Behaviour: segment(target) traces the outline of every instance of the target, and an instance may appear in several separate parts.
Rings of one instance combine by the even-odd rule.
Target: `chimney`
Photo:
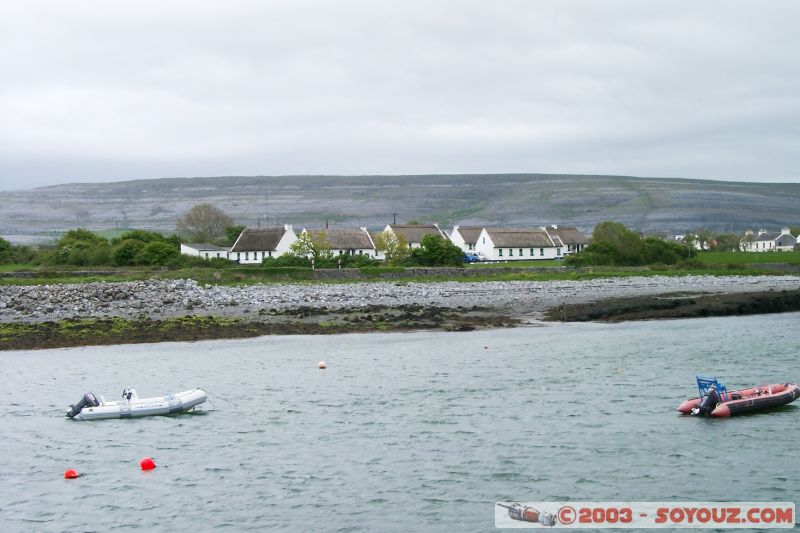
[[[781,232],[782,236],[784,234],[790,234],[790,229],[787,227],[783,228],[782,228]]]
[[[552,224],[551,227],[555,230],[557,230],[558,229],[558,225],[556,224]]]
[[[285,224],[284,227],[285,231],[292,231],[292,225],[288,224]]]
[[[753,230],[749,230],[749,229],[745,231],[745,235],[753,235],[754,231]]]
[[[759,236],[768,232],[767,231],[765,228],[761,228],[760,230],[759,228]]]

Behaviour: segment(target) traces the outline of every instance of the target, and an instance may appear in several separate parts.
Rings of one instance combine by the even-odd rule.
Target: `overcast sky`
[[[800,1],[782,1],[474,1],[288,1],[4,0],[0,5],[0,191],[67,182],[184,176],[313,174],[495,173],[505,172],[587,173],[763,181],[800,181]]]

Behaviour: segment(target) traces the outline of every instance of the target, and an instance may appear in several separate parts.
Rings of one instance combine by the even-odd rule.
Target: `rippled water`
[[[133,526],[146,530],[274,529],[292,531],[481,531],[494,529],[494,502],[501,500],[543,501],[548,500],[726,500],[796,501],[800,479],[800,403],[766,414],[721,420],[682,418],[673,409],[692,393],[695,370],[718,375],[732,387],[799,379],[800,313],[779,315],[617,324],[571,324],[478,332],[266,337],[257,339],[0,353],[2,416],[0,487],[0,527],[3,531],[108,530]],[[219,396],[194,415],[77,423],[63,418],[63,408],[90,390],[113,398],[129,384],[145,397],[200,386]],[[139,458],[153,455],[160,467],[149,474],[138,470]],[[68,467],[86,475],[70,482],[62,477]],[[329,362],[327,371],[315,369],[321,358]]]

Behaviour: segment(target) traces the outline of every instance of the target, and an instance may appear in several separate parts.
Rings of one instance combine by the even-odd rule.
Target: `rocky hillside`
[[[800,183],[765,184],[679,179],[608,176],[515,174],[509,175],[325,176],[174,178],[91,184],[70,184],[0,193],[0,235],[15,236],[49,235],[77,226],[94,229],[141,228],[174,231],[175,220],[193,205],[204,201],[220,207],[241,224],[291,223],[297,226],[321,227],[327,219],[332,227],[357,226],[380,227],[396,218],[399,223],[414,220],[439,223],[447,228],[456,222],[466,225],[537,225],[555,223],[575,225],[588,231],[600,220],[613,219],[643,231],[676,233],[703,228],[738,232],[748,228],[766,227],[776,229],[787,224],[800,225]]]

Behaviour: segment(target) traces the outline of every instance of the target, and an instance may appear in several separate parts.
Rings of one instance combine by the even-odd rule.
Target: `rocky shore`
[[[507,326],[546,319],[547,310],[560,310],[548,318],[558,320],[569,305],[569,316],[579,316],[578,306],[624,298],[649,298],[649,304],[641,300],[638,305],[664,308],[663,301],[651,297],[671,293],[738,294],[763,293],[771,291],[800,291],[800,278],[793,276],[688,276],[678,277],[669,276],[612,278],[581,281],[519,281],[422,283],[393,282],[324,284],[279,284],[236,286],[200,285],[192,280],[148,281],[59,285],[0,286],[0,350],[118,342],[144,342],[164,340],[182,340],[276,333],[335,333],[355,331],[440,328],[454,330]],[[774,312],[783,308],[753,306],[754,312]],[[587,319],[604,319],[599,315],[585,306]],[[116,328],[117,336],[102,335],[102,330]],[[707,316],[698,310],[695,316]]]
[[[108,317],[156,319],[189,315],[213,315],[231,317],[247,317],[265,310],[281,311],[303,307],[335,310],[366,307],[373,305],[392,307],[407,305],[439,306],[449,308],[480,306],[507,310],[534,317],[555,306],[595,301],[599,299],[647,295],[681,291],[729,293],[800,289],[800,278],[793,276],[690,276],[680,277],[659,276],[651,277],[608,278],[584,281],[445,282],[441,283],[389,282],[328,284],[279,284],[236,286],[202,286],[192,280],[155,280],[114,283],[93,283],[61,285],[0,286],[0,323],[13,322],[35,323],[73,318],[99,318]]]

